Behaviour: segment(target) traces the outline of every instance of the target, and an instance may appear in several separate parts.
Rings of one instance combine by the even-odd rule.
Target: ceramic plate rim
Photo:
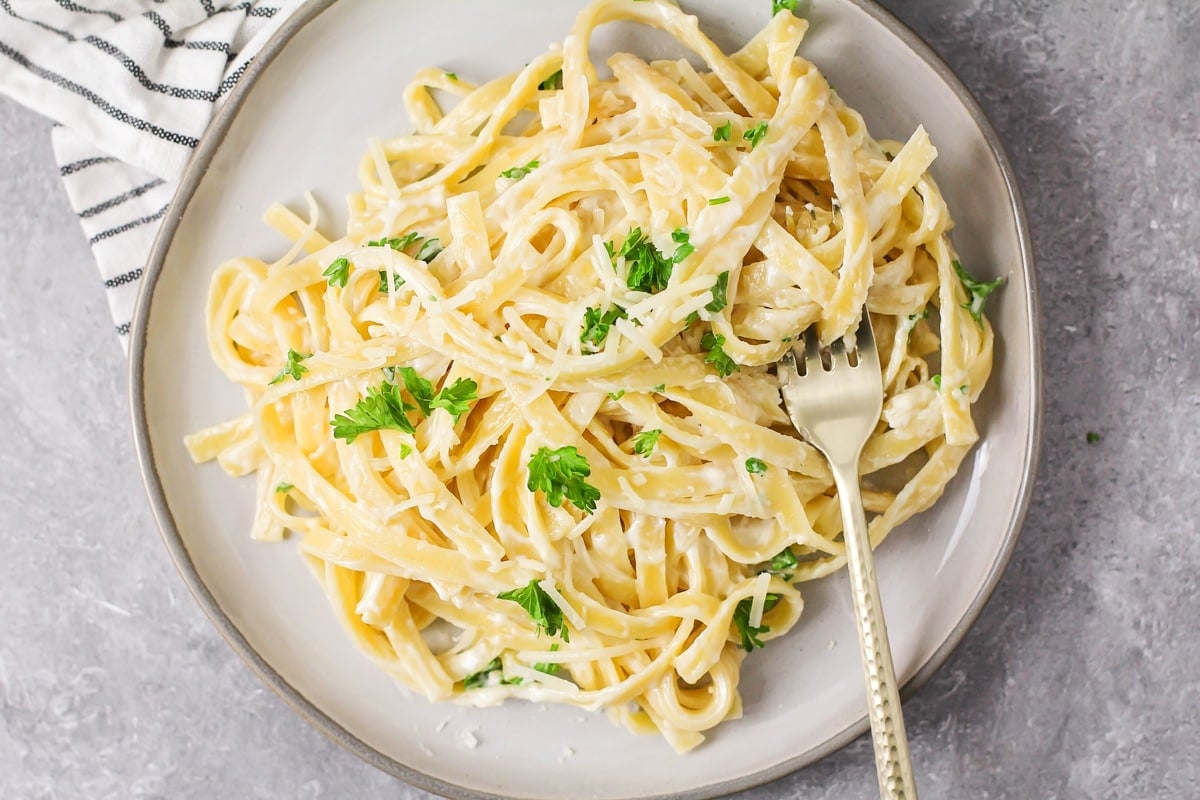
[[[268,687],[325,736],[373,766],[420,789],[457,800],[506,800],[506,796],[474,790],[427,775],[386,755],[349,732],[294,688],[259,654],[222,609],[197,570],[172,515],[154,458],[145,403],[145,371],[146,337],[154,290],[183,215],[256,81],[299,31],[335,4],[338,0],[306,0],[267,42],[211,122],[185,170],[153,246],[145,271],[131,327],[128,379],[133,437],[141,476],[160,535],[184,583],[220,635]],[[1024,207],[1013,170],[1002,143],[974,96],[936,52],[898,18],[871,0],[844,0],[868,14],[932,69],[961,102],[982,135],[1003,178],[1015,224],[1022,271],[1028,288],[1023,298],[1027,325],[1031,423],[1024,443],[1026,468],[1022,474],[1010,520],[998,555],[959,622],[902,689],[902,696],[909,697],[929,680],[966,636],[991,596],[1011,558],[1027,512],[1038,467],[1042,424],[1042,346],[1033,249]],[[628,800],[709,800],[770,782],[830,755],[869,730],[866,714],[820,745],[766,769],[682,792],[640,796]]]

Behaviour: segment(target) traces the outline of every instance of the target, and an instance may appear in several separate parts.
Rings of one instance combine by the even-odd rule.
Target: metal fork
[[[883,395],[881,370],[869,316],[865,310],[857,332],[855,352],[848,352],[842,339],[835,340],[824,357],[814,325],[780,362],[778,370],[785,407],[799,433],[827,457],[839,496],[861,657],[867,684],[869,712],[881,797],[885,800],[913,800],[917,798],[901,706],[860,491],[859,462],[866,441],[880,419]]]

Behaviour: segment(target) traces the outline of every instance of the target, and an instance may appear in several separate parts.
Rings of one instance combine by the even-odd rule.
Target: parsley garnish
[[[731,198],[728,196],[722,196],[709,199],[708,204],[711,205],[720,205],[725,204],[730,202]]]
[[[732,133],[732,125],[730,121],[726,121],[726,122],[714,129],[713,137],[714,141],[721,142],[726,142],[730,141]]]
[[[438,238],[432,238],[425,241],[418,251],[416,259],[428,264],[440,253],[443,249]]]
[[[798,565],[798,561],[790,547],[786,547],[771,560],[769,568],[765,570],[771,574],[778,575],[785,578],[790,578],[792,572]]]
[[[728,303],[727,292],[729,273],[727,270],[718,275],[712,289],[713,300],[706,304],[705,308],[709,311],[715,313],[719,312],[725,308]]]
[[[982,313],[988,296],[998,288],[1004,281],[1003,276],[991,282],[979,282],[966,272],[959,261],[956,259],[951,262],[955,272],[969,296],[968,302],[962,304],[961,307],[967,309],[979,326],[983,327]]]
[[[447,411],[456,421],[470,409],[470,401],[477,399],[478,384],[472,379],[457,378],[451,386],[442,388],[432,400],[431,405],[434,409],[442,409]]]
[[[573,446],[567,446],[552,450],[542,446],[531,458],[528,464],[529,477],[527,483],[528,490],[532,492],[541,491],[546,495],[547,502],[554,507],[561,507],[564,497],[580,510],[589,513],[594,512],[600,495],[599,489],[583,480],[591,474],[590,466],[584,456]]]
[[[743,139],[749,142],[753,150],[765,137],[768,130],[768,122],[761,121],[753,127],[747,130],[743,135]]]
[[[942,387],[942,374],[936,374],[931,377],[931,381],[934,385],[936,389],[940,392]]]
[[[463,681],[463,689],[470,689],[487,687],[490,678],[494,673],[502,671],[502,660],[497,656],[481,670],[465,677]],[[501,678],[498,685],[514,685],[522,683],[520,678]]]
[[[456,421],[469,410],[469,402],[477,397],[478,384],[473,380],[459,378],[450,387],[444,387],[435,394],[431,382],[419,375],[412,367],[404,366],[396,370],[400,375],[406,388],[413,397],[422,413],[427,417],[431,415],[434,409],[442,408],[448,411]]]
[[[609,392],[608,395],[609,399],[615,402],[619,400],[626,394],[626,390],[619,390],[615,392]]]
[[[380,387],[368,389],[367,396],[363,398],[355,405],[341,414],[335,416],[331,422],[334,436],[352,443],[358,436],[368,432],[386,429],[412,433],[416,430],[406,413],[414,407],[403,401],[398,384],[384,382]]]
[[[367,242],[367,247],[388,247],[397,251],[402,251],[422,240],[422,238],[417,232],[411,232],[401,237],[382,238],[377,240],[371,240]]]
[[[1086,435],[1086,440],[1088,444],[1094,444],[1100,442],[1102,437],[1099,433],[1089,431]]]
[[[758,637],[762,634],[770,631],[770,627],[762,624],[756,627],[750,625],[749,621],[753,601],[753,597],[746,597],[737,604],[733,617],[733,621],[738,629],[741,639],[743,648],[747,651],[751,651],[757,647],[763,647],[764,643]],[[769,593],[765,595],[764,613],[771,610],[781,598],[780,594]]]
[[[397,291],[405,284],[405,280],[399,273],[393,273],[393,287],[390,289],[388,285],[387,274],[387,270],[379,270],[379,275],[380,281],[378,291],[382,293],[389,293],[392,289]]]
[[[695,246],[690,244],[690,233],[684,228],[680,227],[675,229],[672,233],[672,240],[679,246],[673,255],[671,260],[673,264],[677,264],[683,261],[695,251]]]
[[[561,631],[564,639],[569,641],[569,635],[563,621],[563,613],[548,593],[539,585],[539,581],[535,577],[524,587],[503,592],[496,596],[500,599],[514,601],[522,606],[531,617],[539,633],[544,631],[552,637]]]
[[[666,388],[665,383],[660,383],[653,387],[654,392],[664,392]]]
[[[549,663],[534,663],[533,668],[538,671],[548,675],[556,675],[562,668],[562,663],[551,662]],[[556,642],[550,646],[550,652],[557,652],[560,645]]]
[[[348,279],[350,264],[349,260],[345,257],[340,257],[331,263],[324,271],[322,275],[328,279],[328,284],[331,286],[345,287]]]
[[[444,73],[446,78],[453,81],[457,81],[458,77],[456,73],[448,71]]]
[[[310,370],[299,362],[310,357],[313,354],[301,354],[289,348],[286,358],[286,363],[280,370],[268,383],[268,385],[274,385],[283,381],[287,376],[291,376],[293,380],[300,381],[302,376]]]
[[[778,14],[781,10],[786,10],[794,14],[797,9],[799,0],[772,0],[772,15]]]
[[[706,331],[701,340],[701,347],[709,352],[704,361],[713,365],[719,375],[724,378],[741,368],[722,348],[726,341],[724,335]]]
[[[618,319],[625,318],[626,314],[625,309],[614,304],[607,310],[602,312],[599,307],[590,307],[586,309],[580,341],[585,344],[590,345],[593,350],[598,350],[602,347],[611,327]]]
[[[550,75],[538,85],[538,89],[550,91],[555,90],[561,90],[563,87],[563,71],[560,69]]]
[[[277,484],[274,490],[275,492],[280,494],[288,492],[294,488],[294,484],[287,482],[282,482]]]
[[[539,167],[539,161],[535,159],[529,162],[523,166],[513,167],[500,173],[502,177],[519,180],[527,175],[533,170]]]
[[[755,457],[746,458],[745,465],[746,470],[751,474],[764,474],[768,469],[768,465],[763,461]]]
[[[619,249],[611,243],[606,243],[606,248],[611,258],[623,258],[628,265],[627,288],[648,293],[656,293],[665,289],[669,282],[674,264],[694,251],[694,247],[685,241],[681,243],[674,256],[670,260],[653,244],[639,226],[631,230]],[[686,235],[685,229],[676,229],[672,236],[678,242],[677,236]]]
[[[635,436],[633,442],[633,452],[645,458],[649,458],[653,451],[662,432],[661,428],[652,430],[643,431]]]

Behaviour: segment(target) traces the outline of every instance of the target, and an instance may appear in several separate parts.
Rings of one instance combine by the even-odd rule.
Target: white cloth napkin
[[[51,141],[69,199],[90,241],[106,290],[118,334],[125,344],[146,258],[182,171],[211,118],[264,43],[303,0],[0,0],[0,91],[55,121]]]

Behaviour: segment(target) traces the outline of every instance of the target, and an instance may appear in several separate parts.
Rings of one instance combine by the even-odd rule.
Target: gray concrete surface
[[[1011,566],[974,631],[933,681],[905,707],[925,800],[971,799],[1200,798],[1200,526],[1197,521],[1200,390],[1200,95],[1200,7],[1194,1],[980,0],[890,0],[889,6],[937,48],[981,99],[1010,149],[1026,198],[1040,261],[1048,373],[1044,461],[1028,522]],[[0,100],[0,275],[0,408],[5,409],[0,464],[0,798],[424,798],[326,741],[259,684],[203,618],[171,566],[145,505],[128,432],[125,365],[84,240],[67,206],[50,153],[47,122]],[[818,765],[743,797],[857,800],[874,795],[870,743],[861,740]],[[1100,443],[1086,444],[1086,431],[1100,432]]]

